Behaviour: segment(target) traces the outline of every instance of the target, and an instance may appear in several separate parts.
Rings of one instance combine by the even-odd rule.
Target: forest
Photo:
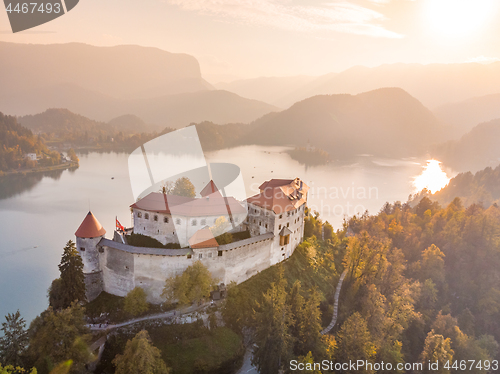
[[[411,205],[417,203],[425,196],[437,201],[442,205],[446,205],[453,201],[458,196],[466,207],[477,202],[487,208],[492,205],[500,203],[500,165],[495,168],[488,167],[475,173],[468,172],[460,173],[450,180],[449,184],[441,190],[431,194],[428,190],[424,190],[411,197]]]
[[[466,363],[468,373],[495,372],[498,364],[500,333],[500,280],[497,274],[500,266],[500,209],[496,204],[486,208],[478,204],[464,205],[459,197],[444,206],[424,196],[416,205],[398,202],[385,204],[377,215],[357,215],[344,222],[343,228],[336,231],[315,212],[307,211],[305,222],[305,240],[288,260],[262,272],[239,285],[228,285],[228,296],[211,313],[208,326],[199,321],[188,326],[140,324],[120,332],[106,343],[106,350],[97,373],[126,373],[126,365],[137,365],[143,352],[148,352],[148,367],[158,367],[158,373],[233,373],[243,358],[243,342],[253,349],[253,362],[261,373],[330,373],[334,370],[291,370],[290,362],[311,364],[325,360],[333,364],[359,360],[374,363],[390,363],[394,369],[397,364],[439,362],[439,370],[429,370],[425,364],[415,373],[460,373]],[[141,312],[146,312],[145,295],[130,295],[123,299],[104,294],[99,297],[101,305],[85,302],[82,265],[73,243],[68,242],[60,262],[61,278],[54,281],[49,291],[51,307],[26,327],[19,315],[9,314],[1,330],[12,339],[0,339],[0,363],[36,367],[39,373],[46,373],[72,359],[71,373],[85,372],[85,363],[91,359],[84,347],[99,336],[92,337],[85,322],[93,315],[99,316],[105,305],[123,314],[142,297]],[[337,324],[325,336],[320,333],[332,320],[335,290],[342,272],[347,272],[340,293]],[[396,369],[376,370],[368,366],[357,370],[347,369],[343,373],[368,373],[405,372]],[[197,299],[209,297],[205,291],[197,294]],[[64,334],[64,348],[56,349]],[[210,356],[212,347],[217,347],[217,356]],[[74,304],[76,294],[80,303]],[[12,341],[20,344],[13,348]],[[159,308],[150,306],[152,312]]]
[[[49,150],[45,144],[42,138],[32,133],[32,131],[20,125],[17,121],[16,117],[5,115],[0,112],[0,143],[2,146],[0,149],[0,171],[6,171],[23,168],[32,168],[36,166],[36,162],[23,157],[29,153],[34,153],[43,157],[38,161],[40,165],[49,166],[58,164],[60,161],[60,153]]]

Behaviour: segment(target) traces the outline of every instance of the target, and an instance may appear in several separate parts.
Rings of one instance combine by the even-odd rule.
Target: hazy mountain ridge
[[[43,112],[49,108],[64,108],[97,121],[105,122],[125,114],[133,114],[143,119],[146,123],[161,126],[180,127],[188,125],[192,122],[211,121],[222,123],[239,122],[250,122],[269,112],[279,110],[277,107],[254,100],[246,99],[225,91],[213,91],[213,87],[201,77],[198,61],[194,57],[183,54],[174,54],[155,48],[127,45],[112,47],[97,47],[78,43],[43,45],[21,44],[0,42],[0,55],[10,57],[0,60],[0,110],[13,115],[24,116]]]
[[[490,64],[470,63],[440,64],[429,64],[405,63],[385,64],[375,67],[355,66],[338,73],[333,73],[322,76],[290,92],[284,93],[281,98],[273,102],[282,107],[286,108],[296,102],[316,95],[331,94],[357,94],[385,87],[399,87],[406,91],[431,109],[446,104],[466,100],[472,97],[499,93],[500,83],[500,62]]]
[[[221,89],[229,91],[248,98],[263,101],[275,105],[280,106],[283,96],[300,89],[317,78],[302,75],[300,76],[284,77],[261,77],[250,79],[245,79],[228,82],[222,82],[214,85],[217,89]]]
[[[26,93],[15,94],[0,98],[0,109],[12,114],[25,115],[43,112],[48,108],[66,108],[72,112],[77,113],[97,121],[106,122],[125,114],[132,114],[139,117],[148,124],[164,127],[182,127],[194,122],[211,121],[219,123],[251,122],[267,113],[280,110],[278,108],[259,101],[247,99],[226,91],[202,91],[144,99],[125,100],[116,98],[96,92],[86,90],[74,85],[64,84]]]
[[[474,172],[482,169],[488,166],[493,167],[500,163],[500,118],[489,122],[482,123],[474,127],[471,131],[464,135],[458,140],[447,142],[436,147],[433,151],[434,155],[447,166],[452,167],[455,171],[464,172],[469,171]]]
[[[304,146],[309,139],[311,144],[329,152],[333,159],[342,159],[363,153],[368,153],[387,156],[409,156],[423,153],[428,146],[438,140],[442,129],[439,122],[432,113],[416,99],[400,88],[384,88],[357,95],[320,95],[299,102],[283,112],[266,116],[254,122],[252,131],[247,137],[246,142],[250,144]]]
[[[163,85],[167,89],[160,94],[173,94],[207,89],[210,85],[202,79],[198,62],[194,57],[186,54],[175,54],[155,48],[132,45],[124,45],[109,47],[98,47],[80,43],[54,44],[43,45],[33,44],[20,44],[0,42],[0,55],[10,57],[0,60],[0,79],[3,83],[0,89],[0,96],[8,93],[29,91],[33,89],[62,84],[73,84],[88,90],[120,98],[138,97],[136,93],[154,89]],[[182,81],[190,82],[187,86],[183,87]]]
[[[457,138],[473,129],[473,127],[480,123],[489,121],[500,117],[500,93],[471,98],[460,102],[447,104],[439,107],[434,110],[435,115],[446,123],[450,125],[450,129]]]

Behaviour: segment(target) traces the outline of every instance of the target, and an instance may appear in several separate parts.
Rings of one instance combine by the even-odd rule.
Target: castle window
[[[209,253],[208,256],[210,258],[212,258],[212,253]]]
[[[265,228],[267,229],[268,228],[268,224],[265,224]]]
[[[218,251],[218,256],[221,257],[222,257],[223,252],[222,251]]]
[[[289,244],[290,239],[290,235],[286,235],[284,236],[280,235],[280,246],[286,245]]]
[[[202,259],[202,253],[199,254],[199,259]]]
[[[180,225],[181,224],[181,220],[180,219],[176,219],[176,224]]]
[[[147,212],[145,215],[145,219],[149,219],[149,215]]]
[[[142,218],[142,213],[140,212],[138,212],[137,215],[138,218]]]
[[[154,221],[158,221],[158,215],[154,215]]]
[[[169,218],[168,217],[164,217],[164,223],[169,223]]]
[[[202,219],[200,223],[202,226],[206,225],[206,219]]]
[[[290,224],[290,223],[288,221],[287,226],[288,228]]]
[[[193,225],[191,226],[196,226],[197,224],[197,220],[195,219],[193,219],[191,223]]]
[[[262,226],[262,222],[260,220],[259,222],[259,226]]]
[[[192,257],[191,253],[190,255],[189,253],[187,256],[188,259],[191,259]]]
[[[282,226],[280,223],[278,230],[279,229],[280,230]]]
[[[84,247],[80,247],[80,251],[85,251],[85,248]]]
[[[283,215],[281,214],[280,213],[279,219],[282,219]]]

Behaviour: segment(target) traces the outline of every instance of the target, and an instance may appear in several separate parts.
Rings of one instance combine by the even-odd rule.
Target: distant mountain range
[[[316,95],[331,94],[357,94],[385,87],[398,87],[403,89],[420,101],[430,109],[446,104],[466,100],[472,97],[500,93],[500,62],[490,64],[470,63],[444,64],[386,64],[376,67],[357,66],[338,73],[329,74],[312,79],[305,79],[301,87],[299,77],[277,78],[262,78],[238,81],[216,86],[256,99],[269,102],[283,108],[287,108],[296,102]],[[277,93],[273,90],[272,85],[279,89]]]
[[[72,112],[66,109],[49,109],[43,112],[33,115],[29,115],[18,117],[17,120],[21,125],[37,133],[45,133],[63,137],[72,133],[80,133],[87,132],[91,135],[99,131],[111,134],[121,132],[128,135],[158,131],[161,130],[154,126],[146,124],[143,120],[134,115],[124,115],[113,119],[107,123],[92,120],[86,117]]]
[[[0,42],[0,55],[5,57],[0,60],[0,95],[22,92],[30,92],[34,89],[38,89],[65,84],[75,85],[87,90],[123,99],[150,97],[212,89],[214,88],[201,77],[198,61],[190,55],[170,53],[156,48],[127,45],[108,47],[98,47],[80,43],[55,44],[43,45]]]
[[[489,121],[495,119],[500,118],[500,93],[489,95],[471,98],[467,100],[455,103],[448,104],[437,108],[433,111],[437,117],[447,124],[451,125],[451,129],[455,138],[457,138],[469,131],[475,126],[480,123]]]
[[[305,146],[308,141],[313,145],[329,152],[333,159],[344,159],[360,154],[372,154],[390,156],[409,156],[422,154],[430,144],[440,141],[442,127],[431,111],[426,108],[416,99],[400,88],[384,88],[356,95],[319,95],[299,102],[283,112],[270,114],[254,122],[250,133],[246,135],[246,142],[252,144]]]
[[[105,122],[125,114],[133,114],[143,119],[146,123],[164,127],[179,127],[206,120],[222,123],[235,122],[250,122],[271,111],[280,110],[276,107],[262,102],[244,98],[230,92],[213,90],[212,86],[202,79],[198,63],[194,57],[182,54],[174,54],[157,49],[136,46],[96,47],[77,43],[50,45],[17,44],[0,42],[0,55],[9,57],[0,59],[0,111],[15,115],[28,115],[42,112],[49,108],[64,108],[92,119]]]
[[[452,141],[439,145],[433,152],[436,157],[446,165],[459,172],[471,171],[474,172],[482,169],[486,167],[494,167],[500,164],[500,118],[489,122],[478,124],[473,129],[458,140]]]

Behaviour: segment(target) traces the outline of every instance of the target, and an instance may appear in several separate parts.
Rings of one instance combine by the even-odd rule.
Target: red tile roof
[[[261,193],[258,194],[247,199],[247,202],[273,211],[275,214],[279,214],[296,209],[307,202],[307,194],[309,187],[298,178],[292,180],[276,179],[267,181],[260,186]]]
[[[265,182],[259,186],[259,190],[262,191],[268,188],[273,188],[291,184],[294,180],[295,179],[274,179]]]
[[[219,246],[210,229],[208,228],[204,228],[199,230],[188,240],[190,247],[194,249],[201,248],[206,248],[217,247]]]
[[[229,215],[228,208],[234,214],[245,214],[246,210],[237,200],[232,197],[227,197],[227,204],[225,199],[219,193],[215,193],[202,198],[194,198],[172,195],[166,195],[162,193],[153,192],[137,202],[131,205],[132,208],[153,212],[171,214],[192,217]]]
[[[87,215],[76,232],[75,231],[75,236],[82,238],[93,238],[97,237],[104,236],[106,232],[105,230],[93,214],[89,211]]]

